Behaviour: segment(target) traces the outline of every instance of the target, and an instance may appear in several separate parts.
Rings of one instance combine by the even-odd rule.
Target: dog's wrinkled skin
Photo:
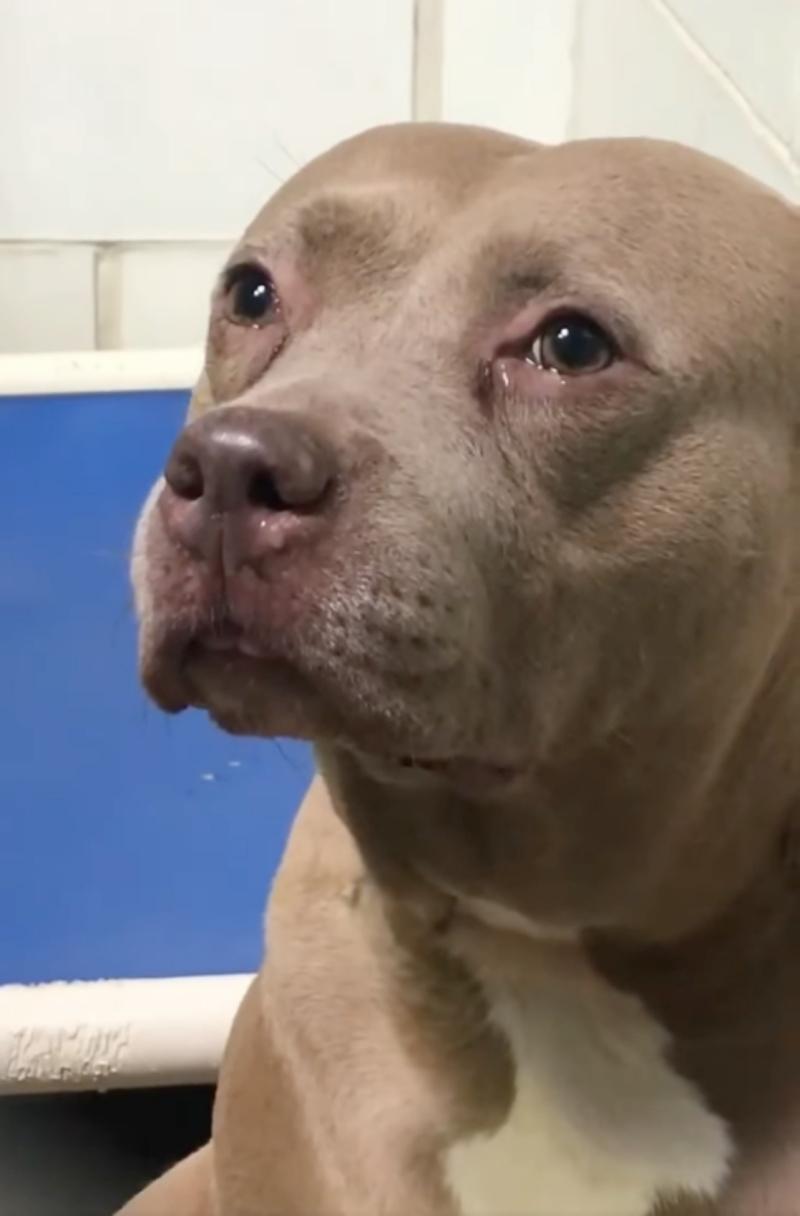
[[[232,323],[230,274],[215,294],[205,372],[192,401],[189,438],[220,424],[304,443],[325,493],[268,521],[256,562],[241,513],[218,511],[203,524],[203,556],[178,542],[171,486],[157,485],[140,520],[134,565],[145,685],[165,709],[201,705],[228,731],[313,739],[322,773],[302,807],[270,902],[267,961],[239,1012],[222,1070],[212,1144],[134,1201],[126,1213],[234,1216],[478,1216],[706,1216],[784,1216],[800,1210],[800,935],[795,807],[800,789],[800,685],[798,421],[800,417],[800,216],[786,203],[724,165],[672,144],[599,140],[545,148],[487,131],[435,125],[378,129],[340,146],[296,175],[256,218],[230,264],[261,263],[275,279],[279,301],[263,325]],[[529,354],[548,316],[588,315],[611,337],[614,359],[582,374],[544,369]]]

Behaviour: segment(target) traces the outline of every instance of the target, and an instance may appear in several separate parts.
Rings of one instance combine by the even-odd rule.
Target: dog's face
[[[761,676],[794,607],[796,542],[795,438],[800,356],[800,223],[790,207],[731,169],[677,146],[635,141],[585,142],[548,149],[468,128],[400,127],[365,134],[315,162],[284,187],[252,225],[223,273],[213,301],[206,369],[185,431],[139,522],[134,568],[144,684],[165,708],[201,705],[227,730],[341,743],[386,781],[453,782],[483,796],[517,777],[635,735],[644,722],[669,732],[679,721],[722,732]]]

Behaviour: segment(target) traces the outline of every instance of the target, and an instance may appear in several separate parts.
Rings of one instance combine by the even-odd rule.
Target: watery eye
[[[228,271],[225,279],[226,311],[229,320],[236,324],[253,327],[259,327],[269,323],[274,317],[278,302],[274,283],[268,272],[255,263],[242,263]]]
[[[615,360],[617,353],[613,340],[589,317],[577,313],[562,315],[551,319],[544,324],[533,338],[527,358],[529,362],[544,370],[552,371],[564,376],[576,376],[601,371],[607,367]]]

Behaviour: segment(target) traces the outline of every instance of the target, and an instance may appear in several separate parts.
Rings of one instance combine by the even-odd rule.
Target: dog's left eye
[[[527,361],[544,370],[553,371],[564,376],[574,376],[598,372],[609,366],[617,356],[617,350],[613,341],[597,323],[587,316],[577,313],[570,313],[555,317],[544,323],[532,339],[527,355]]]
[[[230,269],[225,277],[226,308],[228,319],[236,324],[253,327],[265,325],[273,319],[277,306],[277,294],[273,280],[266,270],[254,263],[243,263]]]

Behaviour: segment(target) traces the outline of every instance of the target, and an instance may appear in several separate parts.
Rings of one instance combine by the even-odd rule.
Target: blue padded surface
[[[137,511],[181,424],[188,396],[183,391],[0,398],[0,949],[0,982],[226,973],[256,968],[260,953],[262,906],[291,818],[311,776],[311,752],[299,744],[229,739],[194,710],[170,719],[148,704],[138,686],[127,556]]]

